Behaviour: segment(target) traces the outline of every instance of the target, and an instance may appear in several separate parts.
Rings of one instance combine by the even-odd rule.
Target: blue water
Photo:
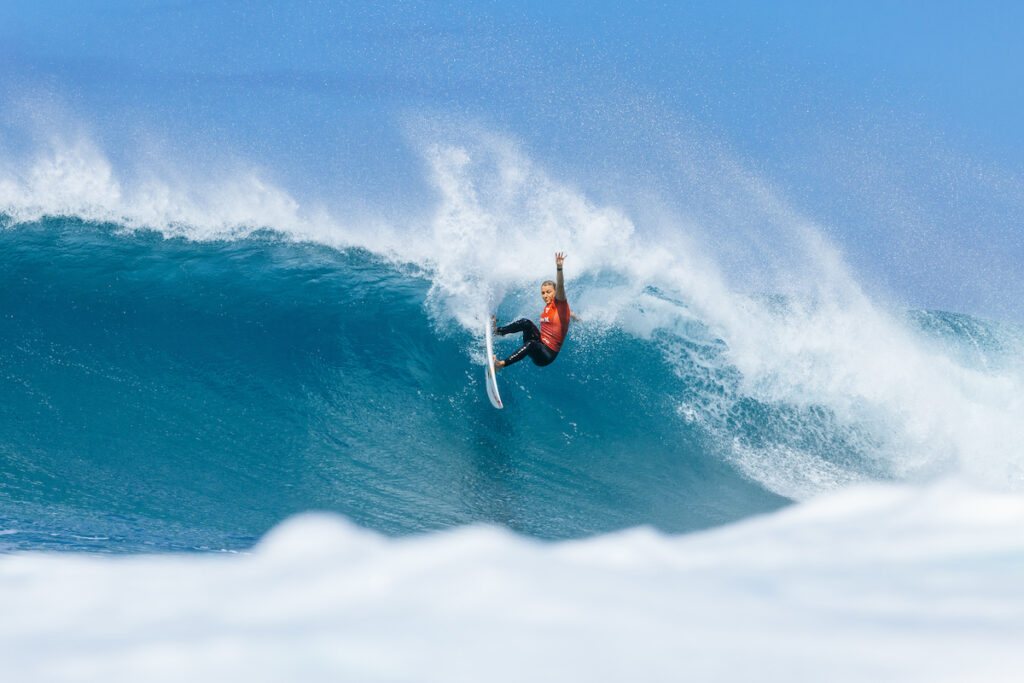
[[[692,380],[671,373],[657,344],[613,330],[593,335],[575,329],[557,362],[545,370],[524,366],[502,377],[507,408],[497,412],[488,404],[473,353],[480,340],[459,326],[443,327],[430,319],[423,303],[430,283],[421,275],[362,250],[297,243],[269,231],[233,240],[198,242],[66,218],[52,218],[0,230],[0,349],[0,528],[13,531],[0,539],[6,549],[52,548],[112,551],[245,548],[270,527],[295,512],[316,509],[336,511],[369,528],[397,535],[485,520],[540,538],[569,538],[644,524],[675,532],[703,528],[782,506],[787,501],[748,480],[705,446],[701,432],[678,415],[674,400]]]

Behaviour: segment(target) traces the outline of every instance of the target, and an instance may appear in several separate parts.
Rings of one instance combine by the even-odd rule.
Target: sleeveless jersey
[[[540,319],[540,329],[541,341],[552,350],[558,352],[567,333],[570,322],[570,311],[567,301],[560,301],[556,299],[545,307]]]

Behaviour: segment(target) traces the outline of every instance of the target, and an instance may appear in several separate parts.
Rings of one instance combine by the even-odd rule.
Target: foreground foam
[[[333,517],[303,515],[273,531],[250,555],[121,557],[24,554],[0,558],[0,593],[7,615],[0,627],[0,671],[6,680],[390,680],[413,681],[616,680],[917,681],[1010,680],[1024,663],[1018,642],[1024,634],[1024,597],[1017,580],[1024,567],[1024,499],[942,484],[923,489],[892,487],[858,488],[762,518],[695,535],[672,538],[643,528],[585,540],[544,545],[492,527],[474,527],[392,541]]]

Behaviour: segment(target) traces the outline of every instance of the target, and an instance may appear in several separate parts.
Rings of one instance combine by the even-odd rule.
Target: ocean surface
[[[1020,11],[799,3],[335,3],[14,0],[0,10],[0,681],[1017,681],[1024,666],[1024,270],[1024,185],[1018,107]],[[555,364],[540,369],[525,361],[498,374],[505,410],[492,409],[484,389],[483,333],[490,316],[537,319],[560,250],[574,322]],[[518,342],[496,340],[504,357]]]
[[[973,680],[1012,680],[1024,624],[1018,577],[1024,565],[1019,461],[1021,329],[959,314],[882,309],[859,297],[836,301],[714,291],[718,310],[670,277],[607,270],[569,274],[568,294],[579,317],[556,363],[544,369],[519,364],[500,374],[507,409],[493,410],[483,391],[481,291],[501,291],[485,270],[474,274],[480,289],[451,286],[442,259],[421,262],[256,227],[215,235],[74,216],[8,217],[0,234],[1,379],[0,590],[15,620],[4,621],[1,671],[38,680],[227,678],[329,680],[567,680],[677,680],[676,666],[698,680]],[[541,305],[533,287],[492,299],[499,316],[528,315]]]

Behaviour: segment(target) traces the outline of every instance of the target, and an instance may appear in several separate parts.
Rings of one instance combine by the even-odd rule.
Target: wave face
[[[543,370],[522,366],[504,373],[507,410],[495,412],[486,401],[478,355],[479,339],[461,326],[433,321],[425,304],[431,285],[424,273],[358,249],[342,250],[290,241],[268,231],[230,240],[198,242],[74,219],[51,218],[0,230],[3,277],[0,454],[5,462],[0,499],[7,548],[127,549],[244,548],[275,523],[296,512],[313,509],[333,510],[366,527],[394,535],[486,520],[541,538],[573,537],[646,523],[674,532],[705,527],[781,506],[786,500],[748,479],[703,443],[707,435],[679,414],[677,398],[703,379],[673,374],[658,343],[617,331],[593,332],[580,325],[555,364]]]
[[[542,370],[523,364],[502,374],[507,410],[493,411],[482,388],[480,334],[450,305],[475,298],[448,285],[444,265],[418,266],[369,251],[299,241],[269,230],[203,240],[75,218],[45,218],[0,229],[3,276],[0,453],[4,460],[0,497],[4,547],[112,550],[244,548],[280,520],[303,510],[333,510],[372,530],[394,535],[487,521],[539,538],[570,538],[644,524],[675,532],[711,527],[861,481],[920,481],[957,472],[1015,491],[1020,478],[1013,438],[1021,343],[1017,329],[947,313],[914,312],[895,322],[873,309],[777,297],[730,297],[717,309],[695,305],[690,294],[646,284],[623,305],[611,293],[624,276],[606,269],[585,272],[572,281],[569,293],[582,317],[556,363]],[[498,314],[512,318],[540,307],[523,293],[499,297]],[[510,352],[516,342],[502,340],[498,352]]]

